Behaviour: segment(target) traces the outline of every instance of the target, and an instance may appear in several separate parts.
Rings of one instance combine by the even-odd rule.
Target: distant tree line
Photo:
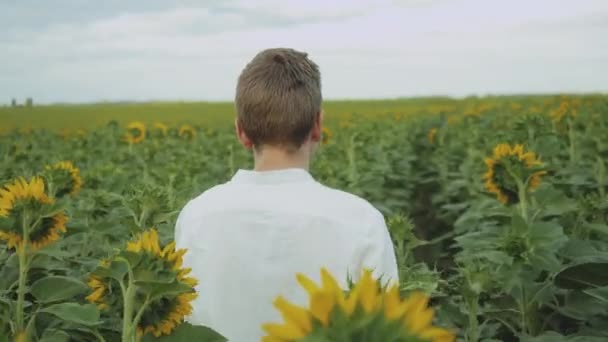
[[[16,98],[12,98],[11,101],[11,107],[33,107],[33,98],[29,97],[27,98],[26,98],[25,102],[23,105],[19,104]]]

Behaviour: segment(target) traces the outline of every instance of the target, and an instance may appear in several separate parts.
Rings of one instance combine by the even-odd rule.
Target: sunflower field
[[[374,112],[340,111],[336,105],[327,110],[323,140],[310,171],[323,184],[358,194],[373,203],[384,214],[392,236],[400,270],[400,286],[383,289],[369,272],[348,289],[340,289],[332,275],[321,269],[321,284],[314,284],[309,275],[293,274],[310,296],[310,307],[299,307],[280,297],[268,304],[281,312],[285,322],[270,322],[260,327],[266,341],[527,341],[531,342],[608,341],[608,95],[574,96],[551,96],[468,98],[460,100],[419,100],[407,110],[374,108]],[[177,250],[172,240],[174,223],[183,204],[206,189],[230,179],[239,168],[251,168],[252,156],[237,143],[229,114],[222,123],[207,126],[204,119],[179,122],[143,116],[125,123],[109,116],[106,124],[87,130],[3,129],[0,145],[0,341],[224,341],[219,332],[185,323],[198,285],[206,279],[193,279],[181,263],[186,250]]]

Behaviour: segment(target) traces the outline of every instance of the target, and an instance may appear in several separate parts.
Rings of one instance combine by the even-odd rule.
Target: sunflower
[[[190,269],[182,267],[183,255],[187,253],[185,249],[176,250],[174,241],[161,248],[157,231],[152,229],[140,234],[126,245],[125,252],[134,253],[140,255],[140,261],[134,266],[133,274],[143,271],[148,272],[160,271],[165,275],[168,271],[176,282],[185,285],[190,291],[163,295],[146,303],[147,296],[144,288],[137,287],[135,291],[134,304],[141,308],[146,305],[139,322],[134,322],[137,326],[138,337],[147,334],[152,334],[157,337],[170,334],[173,330],[183,322],[185,316],[189,315],[192,310],[191,302],[198,297],[193,288],[197,285],[196,279],[189,277]],[[111,278],[103,276],[99,273],[94,272],[89,278],[88,285],[92,292],[85,298],[91,303],[95,304],[101,309],[106,309],[121,301],[123,297],[111,296],[110,291],[116,281]],[[107,261],[102,262],[101,268],[109,268],[113,260],[117,259],[120,253]]]
[[[157,337],[170,334],[175,328],[183,322],[184,317],[190,314],[192,310],[191,302],[198,296],[195,292],[188,292],[171,297],[163,297],[151,303],[147,310],[145,310],[138,327],[138,334],[143,335],[150,333]],[[192,270],[189,268],[182,268],[183,255],[188,251],[184,249],[176,250],[174,241],[170,243],[161,249],[157,232],[156,230],[149,230],[142,233],[139,238],[128,243],[126,250],[135,253],[143,253],[150,257],[162,260],[166,268],[171,269],[176,275],[176,280],[192,287],[197,285],[196,279],[187,276]]]
[[[438,130],[436,129],[438,128],[431,128],[427,134],[428,141],[432,144],[434,144],[436,135]]]
[[[142,336],[146,334],[152,334],[156,337],[163,335],[168,335],[178,326],[182,323],[185,317],[191,314],[192,310],[191,302],[197,298],[195,291],[190,293],[183,293],[178,295],[173,298],[162,298],[151,303],[148,308],[143,314],[138,326],[137,331],[138,335]]]
[[[62,161],[53,165],[49,165],[45,168],[49,171],[55,172],[58,175],[52,178],[55,180],[58,178],[61,180],[65,179],[66,181],[63,183],[67,186],[60,188],[56,189],[56,197],[62,197],[67,194],[71,195],[72,197],[78,194],[82,186],[82,180],[80,176],[80,170],[76,167],[75,167],[71,161]]]
[[[169,128],[167,125],[161,122],[157,122],[154,124],[154,128],[160,132],[162,136],[167,136]]]
[[[127,132],[123,139],[130,144],[136,144],[140,143],[145,139],[146,131],[146,125],[142,122],[137,121],[135,122],[131,122],[127,127]]]
[[[66,226],[68,219],[66,215],[62,213],[60,213],[50,217],[42,219],[39,227],[31,232],[29,236],[32,250],[38,250],[60,239],[60,233],[64,233],[67,231]]]
[[[429,297],[421,293],[415,293],[405,299],[401,298],[398,285],[393,285],[387,290],[383,290],[369,270],[364,271],[360,280],[355,284],[354,288],[346,293],[340,288],[337,282],[327,270],[321,269],[321,286],[300,273],[296,279],[309,294],[309,308],[302,307],[292,304],[282,297],[277,297],[273,305],[279,310],[284,320],[282,324],[268,323],[261,326],[266,333],[261,341],[268,342],[279,342],[298,341],[312,335],[335,341],[345,341],[356,340],[361,333],[373,340],[385,340],[389,335],[393,341],[398,337],[402,340],[435,342],[454,341],[454,335],[447,330],[432,326],[434,311],[427,307]]]
[[[557,109],[552,110],[549,114],[551,118],[555,123],[559,123],[560,122],[566,117],[572,117],[572,118],[576,116],[576,110],[572,107],[574,107],[570,102],[566,101],[562,101]]]
[[[84,298],[92,304],[96,304],[99,310],[104,310],[108,309],[108,304],[105,302],[104,297],[108,289],[105,282],[102,279],[102,278],[95,275],[91,275],[87,283],[92,290],[91,294]]]
[[[54,201],[45,194],[45,186],[41,177],[33,177],[29,182],[22,177],[17,179],[12,183],[7,185],[2,189],[0,189],[0,217],[9,217],[12,211],[17,209],[16,207],[22,202],[36,202],[42,204],[50,204]]]
[[[54,203],[54,200],[46,195],[44,181],[39,177],[34,177],[28,182],[23,178],[19,178],[12,183],[0,190],[0,217],[9,218],[13,218],[22,217],[24,211],[27,210],[35,211],[46,205]],[[27,239],[32,250],[37,250],[42,248],[59,239],[61,233],[66,232],[67,216],[61,212],[48,217],[43,217],[28,223]],[[0,239],[6,242],[9,248],[20,249],[23,245],[24,240],[22,223],[15,220],[13,224],[0,231]]]
[[[196,130],[191,126],[187,124],[183,124],[179,129],[178,133],[179,137],[185,138],[190,140],[196,137]]]
[[[536,189],[540,184],[542,176],[546,174],[546,171],[537,169],[542,166],[535,153],[530,151],[526,152],[522,144],[517,144],[513,146],[506,144],[499,144],[494,149],[491,157],[485,159],[487,170],[483,177],[487,191],[496,195],[498,200],[504,204],[508,204],[517,203],[519,199],[517,181],[514,176],[518,177],[526,186],[526,190],[529,191]]]
[[[328,144],[332,136],[332,133],[330,129],[326,127],[323,127],[322,130],[322,144]]]

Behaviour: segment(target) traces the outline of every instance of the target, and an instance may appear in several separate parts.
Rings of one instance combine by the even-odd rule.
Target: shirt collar
[[[268,171],[258,171],[239,169],[233,177],[231,181],[240,183],[263,184],[276,184],[285,183],[304,182],[313,180],[313,178],[307,170],[299,168],[289,168],[285,169]]]

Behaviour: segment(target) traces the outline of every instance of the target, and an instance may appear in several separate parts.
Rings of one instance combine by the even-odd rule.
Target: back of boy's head
[[[276,48],[262,51],[255,56],[245,67],[238,80],[235,101],[238,121],[240,126],[256,148],[265,145],[279,146],[289,151],[300,148],[307,138],[314,126],[321,109],[322,98],[320,73],[317,65],[308,58],[306,53],[286,48]]]

